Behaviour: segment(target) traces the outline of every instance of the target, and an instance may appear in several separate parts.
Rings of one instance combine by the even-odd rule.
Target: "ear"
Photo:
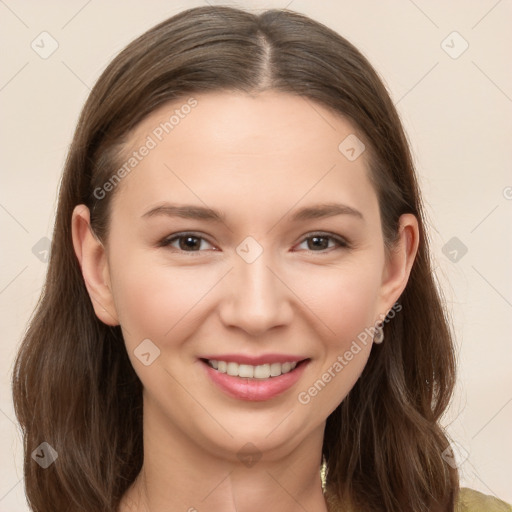
[[[72,216],[72,236],[74,249],[81,268],[84,281],[97,317],[104,323],[112,326],[119,325],[118,318],[111,289],[110,276],[107,255],[103,245],[94,234],[90,225],[90,210],[82,204],[75,207]]]
[[[394,247],[389,251],[383,272],[379,303],[379,313],[381,313],[383,319],[401,295],[407,284],[410,274],[417,252],[419,244],[419,231],[417,218],[412,214],[403,214],[399,220],[399,237]]]

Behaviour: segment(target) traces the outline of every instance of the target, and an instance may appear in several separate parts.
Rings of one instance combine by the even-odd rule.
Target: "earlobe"
[[[417,254],[419,243],[419,228],[417,218],[412,214],[404,214],[400,217],[399,224],[399,236],[394,248],[390,250],[389,255],[386,261],[383,276],[381,291],[381,312],[384,316],[391,309],[393,305],[398,299],[407,285],[412,267]]]
[[[119,325],[110,284],[110,275],[106,252],[102,243],[94,234],[90,225],[90,210],[82,204],[75,207],[72,216],[72,235],[74,250],[81,268],[84,281],[97,317],[104,323],[112,326]]]

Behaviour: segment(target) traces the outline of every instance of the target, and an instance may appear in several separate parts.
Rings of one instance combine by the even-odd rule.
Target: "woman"
[[[459,489],[456,465],[447,462],[450,444],[438,421],[448,404],[454,383],[454,356],[448,323],[432,275],[420,197],[406,138],[389,94],[366,59],[344,38],[306,17],[286,11],[268,11],[258,16],[230,8],[207,7],[188,10],[146,32],[116,57],[97,82],[83,110],[64,170],[47,282],[37,310],[17,358],[13,381],[16,412],[25,434],[25,481],[28,500],[34,511],[296,511],[458,511],[476,496],[476,511],[487,507],[484,496]]]

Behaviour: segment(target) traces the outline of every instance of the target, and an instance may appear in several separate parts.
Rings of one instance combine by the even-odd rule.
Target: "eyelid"
[[[300,245],[305,241],[310,238],[317,237],[326,238],[334,240],[339,246],[332,248],[329,250],[323,250],[317,251],[307,250],[307,252],[312,253],[320,253],[320,254],[329,252],[334,249],[339,248],[345,248],[347,249],[352,247],[351,243],[346,238],[336,234],[328,232],[316,231],[318,232],[314,232],[308,233],[302,237],[300,241],[295,245]]]
[[[159,247],[168,247],[172,243],[180,238],[184,238],[188,236],[195,237],[205,241],[209,244],[215,247],[213,243],[209,241],[207,237],[203,234],[199,232],[184,231],[180,232],[174,233],[165,237],[157,243]],[[205,251],[185,251],[178,248],[173,248],[176,252],[183,253],[200,253]]]
[[[307,240],[314,237],[327,238],[333,240],[337,245],[337,247],[317,251],[305,250],[310,253],[321,253],[319,254],[330,252],[334,249],[339,248],[351,248],[351,243],[346,238],[336,234],[328,232],[317,231],[308,233],[302,236],[299,242],[295,246],[303,243]],[[197,238],[205,241],[209,244],[215,247],[213,243],[209,241],[205,235],[199,232],[184,231],[171,234],[162,239],[158,244],[159,247],[167,247],[176,240],[189,236]],[[200,250],[198,251],[185,251],[178,248],[173,248],[179,253],[200,253],[205,251]],[[220,250],[216,248],[212,250]]]

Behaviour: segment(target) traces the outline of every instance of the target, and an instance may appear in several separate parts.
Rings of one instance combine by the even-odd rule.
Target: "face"
[[[319,429],[357,381],[368,359],[372,344],[368,331],[391,308],[405,286],[410,266],[407,245],[393,257],[385,254],[377,196],[369,178],[365,151],[353,161],[337,148],[343,140],[357,131],[348,121],[305,99],[281,93],[268,92],[253,96],[229,93],[197,94],[186,109],[187,99],[161,108],[140,123],[130,138],[125,159],[136,158],[137,162],[116,187],[113,199],[108,240],[96,248],[97,259],[83,270],[97,314],[105,323],[121,325],[128,355],[144,386],[145,423],[165,424],[167,429],[209,452],[234,458],[240,447],[249,441],[267,455],[292,449]],[[165,124],[178,109],[171,128]]]

